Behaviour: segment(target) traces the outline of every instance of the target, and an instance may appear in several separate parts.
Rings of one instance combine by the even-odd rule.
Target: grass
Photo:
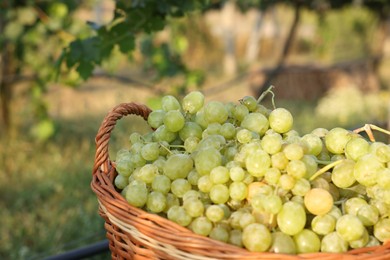
[[[0,218],[2,222],[0,229],[0,259],[40,259],[105,239],[104,221],[97,213],[98,205],[96,197],[90,188],[91,176],[95,150],[94,138],[102,118],[96,119],[87,118],[79,122],[57,122],[58,133],[51,141],[45,144],[35,143],[27,137],[21,137],[9,140],[1,138],[0,161]],[[127,140],[128,132],[134,126],[143,126],[139,123],[140,119],[131,117],[118,123],[111,139],[110,150],[115,150],[123,145],[123,140]],[[107,259],[109,254],[94,258],[97,259]]]

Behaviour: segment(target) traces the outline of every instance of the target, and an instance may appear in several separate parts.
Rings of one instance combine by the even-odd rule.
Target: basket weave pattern
[[[198,235],[188,229],[155,214],[148,213],[129,204],[116,189],[113,183],[116,175],[115,164],[109,159],[108,150],[110,135],[118,120],[127,115],[137,115],[142,117],[146,120],[151,111],[147,106],[134,103],[123,103],[113,108],[104,119],[96,136],[96,150],[91,187],[97,197],[99,204],[99,214],[104,218],[112,259],[180,259],[199,260],[222,259],[284,259],[288,260],[309,259],[327,259],[331,260],[342,259],[360,259],[381,260],[390,259],[390,241],[384,245],[353,250],[343,254],[317,253],[293,255],[269,253],[254,253],[241,248]]]

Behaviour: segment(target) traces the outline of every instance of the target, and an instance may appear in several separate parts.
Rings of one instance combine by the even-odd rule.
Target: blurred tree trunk
[[[221,18],[222,36],[224,47],[224,51],[225,51],[223,64],[224,68],[224,73],[227,75],[232,75],[236,74],[237,70],[237,62],[235,52],[235,20],[234,16],[236,15],[236,7],[234,1],[227,1],[223,7],[221,13]]]
[[[296,1],[298,2],[295,2],[294,11],[294,19],[292,23],[290,28],[289,33],[284,44],[282,52],[280,57],[275,67],[266,77],[262,85],[257,91],[257,96],[259,96],[270,86],[272,81],[281,71],[289,54],[290,54],[292,44],[296,38],[296,34],[298,26],[300,21],[301,13],[301,7],[302,5],[300,1]]]
[[[0,56],[0,102],[1,106],[0,125],[0,133],[8,133],[11,123],[11,110],[10,106],[12,95],[12,79],[13,75],[12,54],[12,46],[6,42],[2,42],[0,48],[1,51]],[[2,17],[0,17],[0,33],[4,32],[5,24],[5,19]]]
[[[256,10],[254,10],[255,21],[250,33],[246,48],[245,61],[249,64],[254,62],[258,56],[261,45],[261,29],[263,22],[264,18],[264,11]]]

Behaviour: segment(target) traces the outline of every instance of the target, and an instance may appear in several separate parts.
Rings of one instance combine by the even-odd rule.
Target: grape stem
[[[311,176],[309,180],[311,181],[318,177],[322,174],[324,173],[330,169],[341,163],[344,159],[339,159],[341,160],[338,160],[325,166],[319,170],[313,175]]]
[[[384,133],[388,135],[390,135],[390,131],[384,129],[372,124],[366,124],[362,127],[358,128],[353,131],[355,133],[359,133],[365,131],[367,134],[370,140],[370,141],[375,142],[375,138],[373,134],[372,130],[375,130]]]
[[[258,104],[262,103],[261,102],[269,92],[272,96],[272,97],[271,101],[274,109],[276,108],[274,100],[275,96],[274,92],[272,90],[274,87],[272,84],[268,89],[261,94],[257,101]]]

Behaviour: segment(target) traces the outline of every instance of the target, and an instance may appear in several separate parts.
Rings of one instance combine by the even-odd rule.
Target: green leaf
[[[122,39],[118,41],[119,48],[121,52],[125,54],[130,52],[135,49],[135,38],[133,34],[129,33],[127,33]]]
[[[84,80],[88,79],[92,74],[94,68],[94,64],[91,62],[86,61],[82,60],[78,65],[76,69],[76,70],[79,74]]]

